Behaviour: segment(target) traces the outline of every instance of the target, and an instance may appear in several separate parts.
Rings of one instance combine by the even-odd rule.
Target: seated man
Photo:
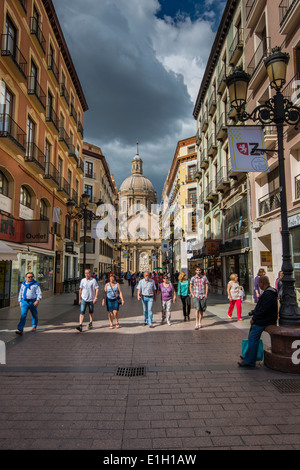
[[[257,305],[253,311],[253,315],[251,321],[251,326],[248,338],[248,347],[242,362],[238,362],[238,365],[242,367],[255,367],[256,360],[260,338],[262,333],[266,327],[277,323],[278,313],[278,294],[276,290],[270,286],[269,278],[266,276],[261,276],[259,279],[259,286],[263,292],[258,301]]]

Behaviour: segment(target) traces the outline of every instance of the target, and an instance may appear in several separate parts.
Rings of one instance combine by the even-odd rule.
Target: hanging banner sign
[[[238,172],[269,172],[267,157],[265,150],[265,146],[263,129],[261,127],[245,126],[228,126],[228,133],[229,147],[232,165],[232,170]]]
[[[167,241],[163,241],[162,244],[161,251],[164,252],[168,252],[169,250],[169,242]]]

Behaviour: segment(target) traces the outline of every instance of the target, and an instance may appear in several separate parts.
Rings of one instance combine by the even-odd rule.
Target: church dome
[[[152,194],[156,195],[155,189],[149,179],[146,178],[143,174],[143,161],[139,155],[138,146],[138,141],[137,144],[137,152],[135,156],[132,160],[132,168],[131,175],[126,178],[120,187],[120,193],[128,191],[138,192],[141,191],[145,191]]]
[[[153,186],[149,179],[148,180],[145,176],[138,174],[133,174],[126,178],[122,184],[120,188],[120,192],[133,190],[136,191],[147,191],[155,193],[154,187]]]

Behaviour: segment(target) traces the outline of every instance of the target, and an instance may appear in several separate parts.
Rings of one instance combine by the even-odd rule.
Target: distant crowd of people
[[[149,272],[149,271],[133,273],[128,272],[119,276],[112,272],[103,274],[104,288],[102,306],[107,308],[110,329],[114,329],[114,319],[116,328],[120,328],[119,319],[119,309],[125,302],[121,287],[124,278],[128,283],[133,298],[136,288],[138,301],[142,302],[144,325],[153,328],[153,304],[160,294],[162,315],[161,323],[171,325],[171,316],[172,304],[176,302],[176,293],[181,300],[183,317],[184,321],[190,320],[191,307],[195,308],[195,330],[199,330],[202,326],[203,315],[207,308],[208,289],[209,283],[207,278],[200,268],[196,268],[194,276],[189,279],[185,272],[175,273],[172,283],[170,274],[163,272]],[[260,269],[254,281],[254,301],[256,306],[251,315],[250,328],[248,339],[248,348],[245,355],[238,364],[242,367],[251,367],[255,366],[258,345],[263,330],[269,325],[277,323],[278,313],[278,307],[282,294],[282,282],[283,272],[279,273],[275,288],[271,287],[269,280],[264,269]],[[19,301],[21,309],[21,316],[16,333],[22,336],[28,311],[32,313],[32,331],[36,330],[38,323],[38,313],[37,308],[42,298],[41,289],[32,272],[28,272],[19,292]],[[80,306],[79,325],[75,328],[82,333],[85,315],[87,310],[89,314],[88,330],[93,327],[94,308],[99,296],[99,279],[95,273],[92,274],[90,269],[85,269],[85,276],[80,282],[78,302]],[[230,275],[230,279],[227,285],[227,294],[229,302],[228,318],[232,319],[233,311],[236,306],[238,321],[242,321],[242,302],[245,296],[244,288],[239,284],[238,275],[234,273]]]

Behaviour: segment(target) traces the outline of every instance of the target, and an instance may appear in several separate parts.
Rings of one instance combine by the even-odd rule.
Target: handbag
[[[259,343],[259,345],[257,355],[256,361],[262,361],[263,359],[264,350],[263,347],[263,342],[260,338]],[[243,339],[242,342],[242,355],[244,359],[246,352],[248,348],[248,339]]]
[[[120,305],[122,304],[122,300],[121,300],[120,296],[116,296],[115,292],[112,287],[110,283],[109,284],[115,297],[118,302],[119,306]]]

